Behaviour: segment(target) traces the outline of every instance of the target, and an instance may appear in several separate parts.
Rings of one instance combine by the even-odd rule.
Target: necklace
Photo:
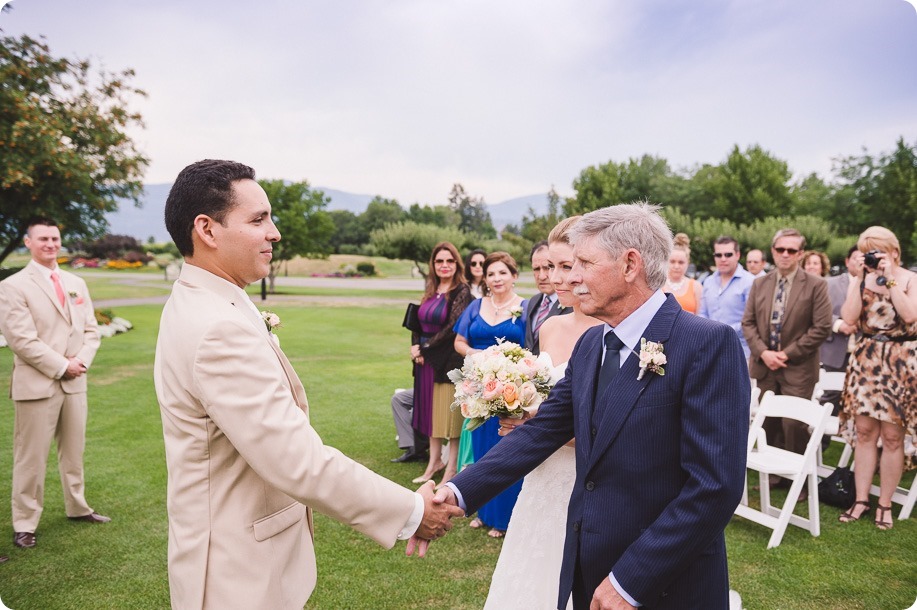
[[[515,301],[516,295],[512,293],[507,302],[502,305],[498,306],[495,301],[493,294],[491,292],[490,297],[490,301],[496,313],[498,314],[502,311],[507,309],[511,303]]]
[[[677,292],[681,290],[684,286],[686,282],[686,278],[682,278],[679,282],[672,282],[667,279],[666,283],[670,288],[672,292]]]

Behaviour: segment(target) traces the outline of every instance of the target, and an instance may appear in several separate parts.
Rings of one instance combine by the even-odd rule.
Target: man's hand
[[[595,591],[590,606],[590,610],[631,610],[635,608],[622,597],[620,595],[612,584],[609,578],[605,578]]]
[[[424,557],[430,541],[441,537],[453,527],[450,519],[464,515],[464,511],[457,506],[457,501],[450,488],[444,487],[434,494],[434,485],[433,481],[429,481],[416,490],[424,499],[424,514],[420,525],[408,543],[406,551],[407,555],[411,556],[416,548],[420,557]]]
[[[70,357],[68,365],[66,370],[62,377],[63,379],[68,380],[76,378],[83,374],[87,371],[87,367],[76,357]]]
[[[788,359],[784,351],[779,352],[770,350],[766,350],[761,354],[761,358],[765,365],[771,370],[776,370],[787,367],[786,362]]]

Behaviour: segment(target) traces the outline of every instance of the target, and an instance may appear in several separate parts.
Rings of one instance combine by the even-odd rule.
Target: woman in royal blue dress
[[[520,345],[524,344],[525,327],[525,301],[515,293],[514,287],[518,274],[516,263],[507,252],[495,252],[486,257],[484,264],[485,296],[472,302],[465,311],[454,328],[456,333],[455,349],[462,357],[471,352],[482,350],[496,344],[500,338]],[[470,523],[471,527],[489,526],[489,536],[496,538],[502,537],[507,529],[511,514],[522,485],[520,480],[479,509],[477,518]],[[500,441],[498,418],[491,418],[471,433],[472,443],[475,461],[481,459],[486,452]]]

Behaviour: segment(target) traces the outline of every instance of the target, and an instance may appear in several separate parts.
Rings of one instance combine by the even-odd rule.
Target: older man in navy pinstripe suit
[[[661,292],[672,237],[656,206],[635,204],[614,206],[589,213],[574,228],[575,263],[569,279],[581,301],[582,311],[607,323],[586,331],[574,350],[562,380],[558,382],[536,416],[507,437],[477,463],[465,469],[437,494],[442,501],[458,503],[469,513],[534,468],[573,436],[576,441],[576,480],[569,504],[564,559],[559,581],[558,607],[563,609],[572,592],[575,609],[612,608],[728,609],[728,579],[724,530],[743,492],[750,386],[745,360],[737,334],[726,325],[685,313],[673,298]],[[647,354],[661,348],[667,362],[641,367],[641,351]]]

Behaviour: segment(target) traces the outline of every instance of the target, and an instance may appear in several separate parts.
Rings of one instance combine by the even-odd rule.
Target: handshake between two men
[[[406,555],[411,556],[416,550],[418,557],[424,557],[431,542],[444,536],[453,526],[451,518],[464,516],[466,512],[459,506],[455,493],[448,487],[444,485],[436,490],[433,481],[427,481],[417,491],[424,500],[424,512],[422,521],[413,536],[409,539],[406,549]]]

